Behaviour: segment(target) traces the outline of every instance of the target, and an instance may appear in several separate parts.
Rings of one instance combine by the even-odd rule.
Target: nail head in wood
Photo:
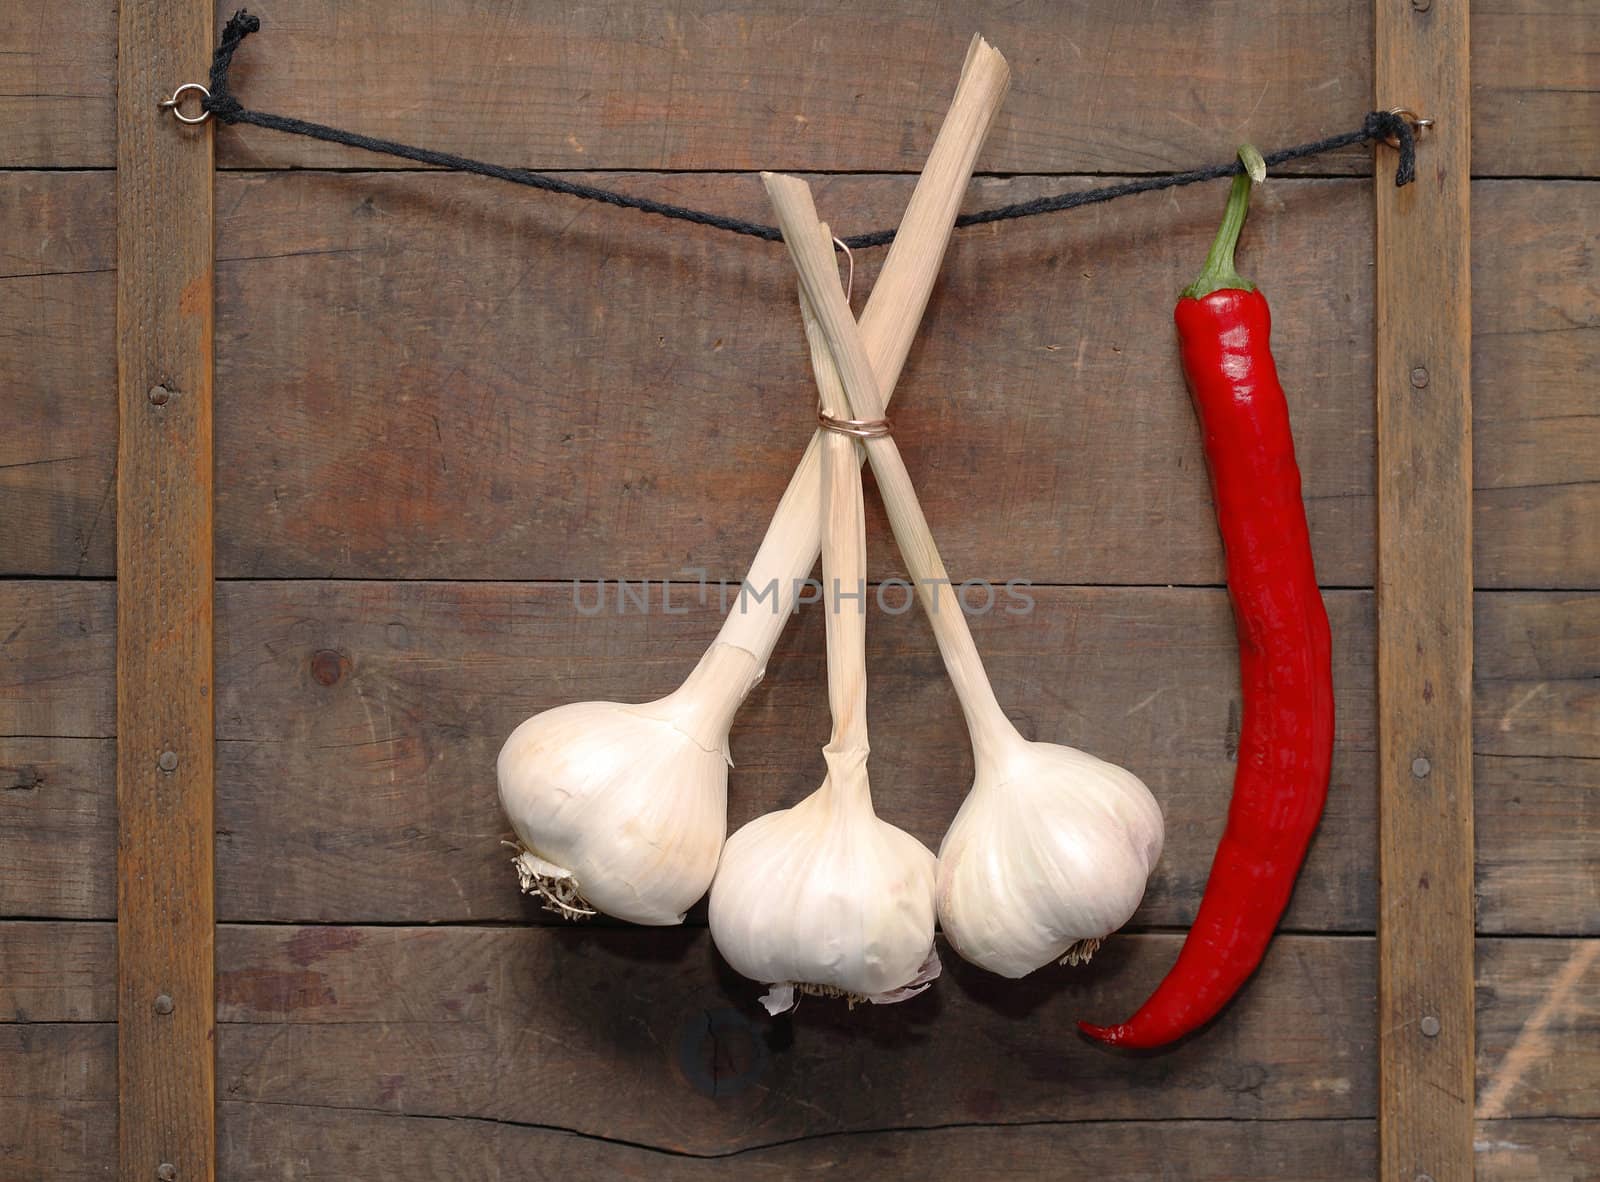
[[[156,1175],[160,1182],[176,1182],[178,1175],[177,1167],[171,1163],[162,1163],[157,1167]]]
[[[1411,0],[1411,5],[1414,10],[1419,13],[1427,12],[1431,7],[1432,0]],[[1417,1182],[1422,1182],[1421,1177]]]
[[[1417,389],[1425,389],[1429,383],[1430,375],[1426,368],[1418,366],[1411,371],[1410,378],[1411,384]]]
[[[1415,1176],[1414,1182],[1435,1182],[1431,1175],[1425,1173],[1421,1173]]]
[[[171,773],[175,771],[178,765],[178,757],[175,751],[165,750],[158,756],[158,766],[164,773]]]
[[[1437,1036],[1440,1032],[1441,1026],[1438,1018],[1432,1015],[1425,1015],[1420,1021],[1419,1026],[1422,1034],[1426,1037],[1432,1038]]]
[[[1411,768],[1412,773],[1415,778],[1420,779],[1426,778],[1431,773],[1431,762],[1425,757],[1417,757],[1412,761]]]
[[[338,651],[323,648],[312,655],[310,668],[313,679],[320,685],[326,687],[333,686],[341,679],[345,660]]]
[[[151,404],[157,406],[164,406],[168,401],[171,393],[166,386],[158,384],[152,387],[148,393],[148,398]]]
[[[167,994],[160,994],[155,999],[153,1003],[153,1010],[159,1015],[168,1015],[172,1013],[174,1008],[174,1003],[172,997]]]

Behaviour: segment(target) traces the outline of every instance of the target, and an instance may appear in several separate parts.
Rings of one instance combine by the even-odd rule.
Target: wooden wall
[[[1089,968],[1002,983],[950,958],[937,988],[893,1010],[847,1014],[820,1003],[770,1023],[710,948],[701,911],[681,930],[557,926],[515,892],[494,797],[493,754],[517,720],[562,700],[649,695],[673,687],[716,628],[716,609],[588,619],[573,611],[571,580],[739,578],[810,427],[811,397],[788,264],[772,246],[246,130],[217,131],[217,863],[219,1167],[224,1178],[922,1176],[1335,1179],[1370,1177],[1375,1163],[1372,221],[1368,153],[1352,150],[1273,181],[1256,204],[1241,264],[1271,295],[1335,641],[1339,740],[1330,806],[1281,936],[1251,988],[1215,1026],[1172,1053],[1142,1060],[1102,1054],[1070,1033],[1072,1017],[1121,1015],[1161,976],[1192,916],[1224,810],[1239,714],[1232,630],[1194,420],[1176,371],[1169,302],[1202,258],[1222,197],[1209,186],[958,234],[896,403],[899,435],[952,571],[1036,583],[1036,613],[974,621],[1001,695],[1026,733],[1074,742],[1138,770],[1167,809],[1169,848],[1138,918]],[[1317,0],[1184,6],[882,4],[867,12],[811,1],[600,5],[261,1],[264,30],[241,54],[235,84],[252,104],[743,215],[765,217],[755,167],[814,170],[820,208],[850,233],[895,221],[948,98],[967,36],[979,28],[1010,57],[1015,83],[972,190],[974,207],[1225,156],[1242,137],[1270,147],[1344,130],[1372,106],[1370,5]],[[1600,14],[1543,0],[1504,0],[1472,12],[1479,1172],[1484,1179],[1583,1179],[1600,1159],[1600,838],[1600,431],[1592,376],[1600,359],[1600,112],[1590,59]],[[115,12],[100,0],[19,0],[0,12],[0,1175],[38,1179],[111,1177],[116,1163],[114,923]],[[873,617],[874,779],[881,813],[935,844],[963,793],[971,761],[924,623]],[[820,775],[822,630],[814,612],[794,625],[734,731],[733,824],[793,800]],[[880,512],[870,509],[875,573],[899,570]]]

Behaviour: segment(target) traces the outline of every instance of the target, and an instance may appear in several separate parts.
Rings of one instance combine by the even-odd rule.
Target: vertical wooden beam
[[[212,458],[213,159],[211,126],[185,127],[156,105],[181,82],[204,82],[214,35],[211,0],[120,0],[118,55],[118,372],[119,410],[117,534],[118,1047],[121,1178],[132,1180],[176,1178],[186,1182],[214,1177],[214,1042]]]
[[[1381,107],[1403,106],[1438,121],[1419,149],[1416,184],[1394,188],[1395,153],[1379,150],[1376,181],[1376,370],[1378,455],[1378,678],[1380,780],[1379,1041],[1381,1178],[1388,1182],[1452,1182],[1473,1177],[1474,998],[1473,813],[1471,758],[1472,571],[1471,554],[1468,0],[1376,0],[1376,98]]]

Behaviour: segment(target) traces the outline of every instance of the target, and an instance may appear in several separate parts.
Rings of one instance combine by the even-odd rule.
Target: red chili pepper
[[[1252,179],[1244,173],[1233,182],[1224,220],[1199,279],[1184,292],[1175,311],[1183,367],[1201,424],[1238,634],[1244,714],[1229,816],[1196,918],[1173,969],[1128,1022],[1107,1028],[1080,1022],[1083,1032],[1108,1044],[1143,1048],[1162,1047],[1213,1019],[1258,966],[1289,898],[1326,797],[1334,737],[1329,625],[1315,575],[1288,413],[1269,345],[1270,316],[1266,299],[1234,270],[1234,249],[1247,212]]]

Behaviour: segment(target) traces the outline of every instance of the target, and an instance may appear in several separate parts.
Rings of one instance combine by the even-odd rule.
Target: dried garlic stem
[[[941,559],[893,436],[879,436],[864,441],[896,538],[930,620],[939,647],[960,700],[977,752],[981,755],[1015,732],[997,701],[945,567]],[[808,185],[796,178],[764,173],[763,178],[800,278],[807,302],[827,343],[818,371],[834,370],[856,418],[872,420],[883,418],[885,403],[860,333],[845,302],[830,250],[817,237],[818,220]]]
[[[866,556],[863,494],[859,451],[851,439],[835,431],[821,431],[822,560],[828,682],[832,735],[824,753],[830,767],[829,788],[868,796],[868,780],[863,770],[869,747],[866,718],[865,611]],[[831,417],[847,417],[848,403],[831,365],[816,368],[820,410]],[[803,320],[814,363],[828,358],[826,342],[808,305],[802,303]],[[818,230],[831,255],[832,233],[824,224]]]
[[[958,88],[863,313],[860,328],[880,390],[891,391],[898,380],[928,300],[976,159],[1009,85],[1009,69],[1002,55],[977,35],[970,44]],[[755,655],[759,666],[764,666],[793,607],[798,584],[811,573],[820,551],[820,439],[814,435],[773,517],[746,580],[753,595],[736,603],[718,636],[718,642],[735,645]],[[777,602],[754,598],[776,586]]]

